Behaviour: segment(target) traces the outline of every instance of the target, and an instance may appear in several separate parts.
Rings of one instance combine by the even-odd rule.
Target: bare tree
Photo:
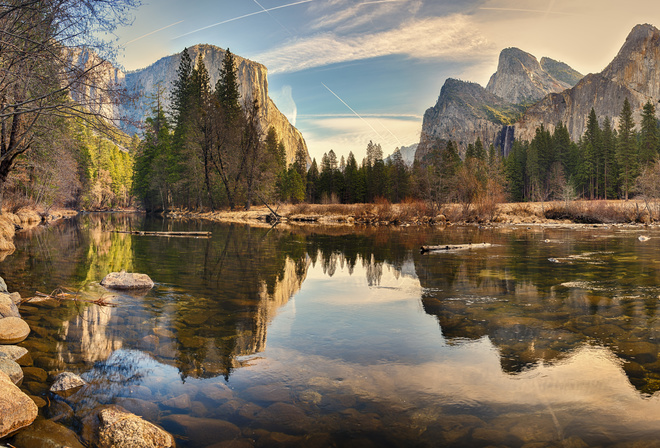
[[[114,81],[113,70],[106,61],[114,56],[112,45],[97,36],[110,32],[119,25],[127,23],[129,10],[138,5],[138,0],[0,0],[0,208],[5,183],[17,157],[30,149],[37,134],[41,132],[58,117],[76,117],[103,130],[111,130],[108,119],[112,119],[113,105],[119,101],[122,91]]]

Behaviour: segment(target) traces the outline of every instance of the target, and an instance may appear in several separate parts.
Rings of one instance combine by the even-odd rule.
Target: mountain
[[[417,159],[421,159],[431,140],[440,139],[456,141],[462,151],[479,136],[486,145],[495,144],[506,155],[514,138],[529,141],[535,136],[536,129],[542,125],[552,132],[559,121],[565,124],[573,140],[577,141],[584,133],[590,111],[593,107],[600,122],[608,117],[616,127],[625,98],[629,100],[636,123],[640,123],[643,106],[647,101],[660,103],[660,30],[649,24],[634,26],[616,57],[599,73],[583,76],[564,63],[543,57],[538,65],[534,57],[517,49],[506,49],[502,51],[497,71],[491,78],[486,88],[480,91],[480,86],[448,79],[442,89],[436,106],[427,110],[424,119]],[[511,121],[507,124],[498,116],[484,117],[483,112],[495,108]],[[549,92],[532,104],[520,104],[540,94],[544,89]],[[517,106],[521,111],[520,116],[513,117],[505,112]],[[494,102],[493,97],[501,99],[501,103]],[[494,95],[489,97],[483,91]],[[464,101],[467,96],[472,101]]]
[[[409,146],[403,146],[395,150],[399,150],[402,156],[403,161],[408,167],[412,166],[415,158],[415,154],[417,150],[418,145],[417,143]],[[392,156],[385,157],[385,164],[390,160]]]
[[[462,155],[468,144],[473,143],[479,137],[485,146],[493,144],[506,154],[511,146],[515,131],[514,124],[520,120],[527,108],[550,94],[565,91],[583,76],[566,64],[547,58],[542,58],[542,64],[532,55],[517,48],[506,48],[500,54],[497,70],[491,77],[485,89],[479,84],[448,78],[442,88],[437,103],[425,112],[419,146],[415,158],[420,161],[424,159],[430,149],[432,143],[438,139],[455,141],[458,145],[459,151]]]
[[[437,139],[451,140],[457,143],[459,147],[459,152],[463,153],[468,144],[474,142],[478,138],[487,145],[496,143],[501,136],[505,134],[506,127],[514,123],[522,112],[522,108],[511,103],[490,92],[478,84],[449,78],[442,87],[438,100],[435,106],[427,110],[424,115],[420,142],[415,156],[415,160],[423,160],[430,150],[432,142]]]
[[[590,110],[593,107],[600,121],[608,116],[616,126],[624,100],[628,97],[635,121],[639,124],[643,105],[650,100],[656,104],[660,99],[660,31],[652,25],[636,25],[628,36],[624,44],[612,62],[600,73],[587,75],[572,88],[559,94],[549,95],[528,109],[519,122],[515,126],[515,135],[517,139],[530,140],[534,135],[536,128],[542,124],[550,129],[554,129],[554,125],[560,121],[566,124],[572,139],[576,141],[583,135]]]
[[[545,70],[534,56],[517,48],[508,48],[501,51],[497,70],[490,79],[486,87],[487,91],[513,104],[523,104],[536,102],[550,93],[559,92],[571,87],[568,83],[558,80]]]
[[[307,147],[302,135],[278,109],[268,94],[267,68],[263,65],[238,56],[234,55],[239,82],[241,100],[251,102],[256,96],[261,108],[261,123],[265,133],[269,126],[273,126],[276,130],[278,136],[284,143],[286,150],[288,163],[293,162],[297,148],[301,145],[307,153]],[[150,114],[159,88],[164,90],[165,108],[169,109],[169,99],[174,80],[176,79],[182,53],[164,57],[147,67],[126,73],[123,77],[126,88],[129,92],[140,93],[138,100],[134,104],[124,105],[121,110],[121,114],[133,120],[141,121]],[[225,54],[225,50],[212,45],[200,44],[187,49],[194,64],[200,54],[209,73],[212,87],[216,84]],[[130,133],[136,129],[128,125],[126,130]]]

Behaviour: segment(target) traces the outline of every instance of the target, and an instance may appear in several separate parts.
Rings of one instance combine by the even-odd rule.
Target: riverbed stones
[[[67,396],[73,394],[83,386],[87,384],[82,378],[75,374],[71,372],[63,372],[57,375],[54,382],[50,388],[50,391],[59,395],[63,396]]]
[[[30,329],[27,323],[23,320],[17,317],[5,317],[0,320],[0,344],[5,345],[16,344],[26,339],[30,332]]]
[[[77,436],[73,431],[60,424],[53,421],[40,418],[29,427],[17,434],[12,444],[18,448],[37,447],[57,447],[84,448]]]
[[[173,436],[159,427],[126,410],[120,406],[112,405],[105,405],[94,409],[88,416],[83,419],[83,439],[87,444],[101,448],[149,448],[158,447],[167,448],[176,446]]]
[[[124,271],[119,272],[114,272],[107,274],[105,278],[101,281],[101,285],[109,289],[128,290],[141,290],[153,288],[154,283],[148,275],[137,273],[128,273]]]
[[[0,438],[7,436],[29,425],[36,419],[38,411],[37,405],[28,396],[19,389],[5,373],[0,372]]]

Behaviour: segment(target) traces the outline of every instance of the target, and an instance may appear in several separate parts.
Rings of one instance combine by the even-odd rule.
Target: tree
[[[640,164],[647,165],[655,161],[658,156],[658,152],[660,144],[660,138],[658,130],[658,121],[655,114],[656,110],[652,102],[650,100],[644,105],[642,115],[640,135],[640,145],[639,152]]]
[[[632,191],[637,173],[637,158],[634,125],[631,107],[626,97],[620,114],[617,145],[617,159],[620,169],[620,179],[621,187],[625,200],[628,200],[629,194]]]
[[[115,53],[109,44],[98,37],[105,33],[111,33],[116,27],[127,23],[129,10],[138,4],[136,0],[27,0],[7,0],[0,9],[0,62],[2,69],[0,76],[0,209],[4,185],[18,156],[26,152],[32,147],[36,133],[46,131],[57,117],[75,117],[105,132],[112,132],[107,119],[113,119],[106,114],[108,104],[114,104],[121,100],[122,90],[116,85],[102,81],[102,73],[107,67],[106,59],[111,59]]]

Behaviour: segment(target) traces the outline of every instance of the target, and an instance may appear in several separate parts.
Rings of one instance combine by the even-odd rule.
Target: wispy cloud
[[[334,2],[326,3],[325,8],[319,7],[315,8],[319,17],[310,24],[312,30],[332,29],[339,32],[357,28],[369,22],[377,22],[381,19],[385,19],[388,16],[392,16],[394,12],[402,11],[404,6],[414,0],[380,0],[356,3],[345,1],[340,3]]]
[[[275,10],[286,8],[311,2],[315,0],[302,0],[300,1],[266,9],[262,8],[261,10],[246,14],[219,22],[200,28],[191,31],[178,36],[172,39],[177,39],[211,28],[228,23],[236,21],[253,16],[260,14],[268,13]]]
[[[270,68],[271,73],[281,73],[292,72],[339,63],[397,54],[420,59],[475,60],[491,54],[493,49],[489,41],[478,32],[470,17],[463,15],[446,16],[422,20],[410,20],[397,28],[372,34],[363,34],[347,36],[339,36],[330,32],[293,40],[287,44],[253,57]]]

